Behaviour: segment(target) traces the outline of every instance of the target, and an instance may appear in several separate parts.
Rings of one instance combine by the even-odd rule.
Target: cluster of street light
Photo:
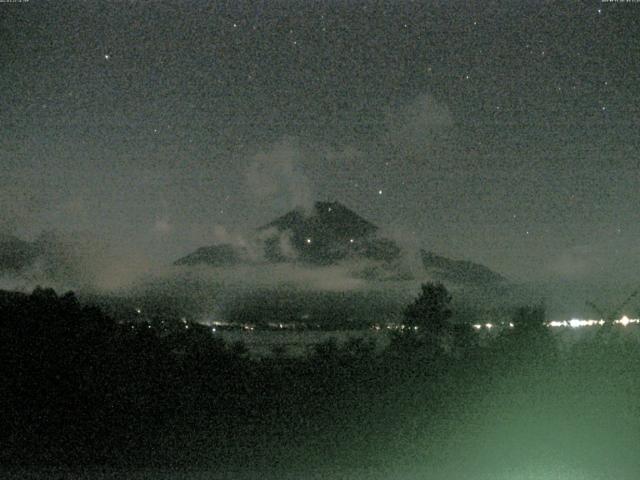
[[[593,319],[583,319],[573,318],[569,320],[557,321],[550,321],[545,323],[546,326],[553,328],[577,328],[595,326],[602,326],[609,322],[602,319],[597,320]],[[613,324],[625,327],[632,324],[636,324],[640,323],[640,319],[636,318],[630,318],[625,315],[619,319],[613,320]],[[475,330],[490,330],[496,327],[498,325],[491,323],[477,323],[472,325]],[[507,326],[510,328],[514,328],[514,324],[511,322],[500,326]]]

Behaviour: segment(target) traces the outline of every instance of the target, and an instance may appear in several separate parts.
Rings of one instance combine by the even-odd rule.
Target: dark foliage
[[[389,461],[410,462],[431,448],[428,439],[450,418],[461,428],[478,404],[493,405],[492,395],[545,394],[552,387],[571,399],[574,392],[583,391],[590,379],[580,375],[579,365],[585,363],[604,380],[613,371],[620,382],[628,365],[640,365],[637,349],[627,341],[613,336],[604,345],[597,335],[591,342],[577,344],[561,363],[558,348],[544,323],[544,310],[537,307],[518,310],[513,317],[514,325],[486,347],[480,347],[469,325],[448,325],[450,296],[442,285],[426,284],[419,298],[407,309],[407,318],[442,336],[449,348],[432,349],[431,336],[424,333],[397,334],[387,350],[377,351],[373,343],[355,338],[341,344],[334,340],[319,344],[305,357],[292,357],[283,349],[266,358],[254,359],[244,344],[226,344],[207,327],[183,322],[120,323],[94,308],[81,305],[71,293],[60,296],[48,289],[37,289],[30,295],[0,292],[0,367],[2,424],[0,430],[0,464],[112,464],[130,466],[246,466],[263,471],[330,463],[332,468],[364,462],[379,469]],[[640,389],[639,382],[631,379],[625,387],[631,392]],[[609,361],[622,351],[627,363]],[[565,405],[554,396],[554,403],[561,412]]]
[[[451,317],[453,313],[450,306],[452,298],[445,286],[441,283],[435,283],[429,282],[421,285],[421,292],[414,302],[406,307],[404,313],[405,321],[411,326],[417,326],[431,335],[438,336],[443,334],[448,331],[449,326],[448,321]]]

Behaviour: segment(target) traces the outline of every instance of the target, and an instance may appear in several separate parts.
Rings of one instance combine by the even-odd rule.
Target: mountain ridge
[[[311,210],[294,209],[257,228],[254,239],[263,251],[263,262],[268,263],[301,263],[313,266],[336,265],[344,261],[373,261],[379,268],[393,269],[397,262],[406,254],[396,242],[381,235],[379,227],[363,218],[339,202],[316,202]],[[421,249],[419,253],[419,259],[428,276],[434,280],[459,284],[490,284],[507,283],[506,278],[483,265],[466,260],[455,260]],[[175,261],[174,265],[190,266],[207,265],[217,267],[251,263],[247,257],[245,249],[226,243],[203,247]],[[404,274],[398,278],[407,278]]]

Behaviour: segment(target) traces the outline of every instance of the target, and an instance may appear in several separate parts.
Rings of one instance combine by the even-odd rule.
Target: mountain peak
[[[258,229],[262,231],[272,228],[282,231],[290,230],[294,237],[299,237],[304,241],[316,232],[329,233],[333,236],[337,236],[348,239],[365,237],[376,232],[378,227],[367,221],[345,206],[338,202],[323,202],[319,201],[314,203],[313,209],[308,213],[301,209],[294,209]]]
[[[377,231],[378,227],[364,219],[345,206],[338,202],[322,202],[318,201],[314,205],[313,209],[308,212],[298,209],[293,210],[258,229],[265,237],[265,249],[267,258],[272,261],[284,261],[286,256],[282,254],[283,241],[294,251],[300,260],[318,264],[325,264],[332,263],[345,257],[363,252],[363,247],[375,240],[374,236]]]

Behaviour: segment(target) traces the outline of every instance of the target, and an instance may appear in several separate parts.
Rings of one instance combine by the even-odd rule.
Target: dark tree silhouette
[[[516,309],[513,316],[513,321],[514,327],[519,334],[525,332],[530,333],[538,333],[545,329],[544,321],[545,323],[546,311],[544,305],[536,305],[534,306],[522,306]]]
[[[545,324],[546,312],[544,305],[536,305],[532,306],[521,306],[516,309],[512,317],[513,328],[506,329],[499,337],[495,345],[497,354],[505,364],[510,364],[512,368],[520,367],[537,368],[544,372],[546,368],[550,368],[557,359],[558,352],[556,342],[550,330]]]
[[[407,306],[404,311],[404,318],[407,323],[412,326],[417,326],[423,335],[434,337],[438,337],[446,333],[449,329],[448,321],[452,315],[450,304],[452,298],[445,286],[441,283],[429,282],[421,285],[421,294],[415,299],[413,303]]]

